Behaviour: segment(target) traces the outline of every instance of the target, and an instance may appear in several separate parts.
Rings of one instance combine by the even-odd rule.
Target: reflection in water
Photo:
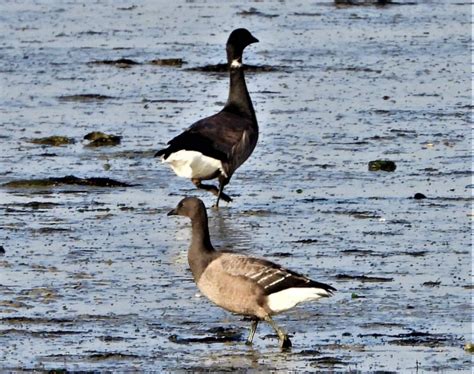
[[[240,349],[240,346],[244,345],[244,342],[237,347],[229,345],[227,346],[228,350],[224,350],[217,353],[212,353],[205,362],[205,366],[210,369],[222,370],[226,368],[229,369],[233,368],[264,369],[259,363],[261,356],[259,351],[250,346],[245,346],[245,350]]]
[[[232,250],[237,252],[242,251],[248,251],[251,247],[252,243],[251,232],[248,227],[245,227],[247,224],[239,219],[238,211],[234,207],[231,206],[227,207],[222,207],[218,209],[213,208],[208,209],[210,233],[212,242],[215,248],[219,250]]]

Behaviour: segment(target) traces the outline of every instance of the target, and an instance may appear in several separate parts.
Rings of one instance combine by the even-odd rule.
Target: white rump
[[[182,150],[170,154],[166,160],[162,159],[164,163],[168,163],[176,174],[181,177],[204,179],[210,177],[219,170],[222,170],[222,165],[221,161],[204,155],[197,151]]]
[[[326,290],[319,288],[300,288],[295,287],[287,289],[269,295],[267,296],[268,300],[268,305],[274,313],[280,313],[290,309],[296,306],[297,304],[308,301],[314,301],[319,299],[330,295]]]

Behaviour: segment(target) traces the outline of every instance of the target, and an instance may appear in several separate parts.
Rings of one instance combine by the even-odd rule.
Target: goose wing
[[[172,153],[182,150],[188,150],[197,151],[205,155],[219,160],[223,162],[228,162],[232,157],[236,146],[245,138],[244,134],[252,129],[252,121],[250,118],[242,117],[236,114],[224,111],[222,111],[217,114],[203,119],[195,123],[182,133],[168,142],[168,147],[157,152],[156,156],[164,156],[165,159]]]
[[[270,295],[278,292],[292,288],[316,288],[321,290],[321,296],[331,296],[336,289],[329,285],[320,282],[314,281],[305,276],[290,270],[284,268],[272,262],[262,259],[235,254],[227,253],[220,258],[223,269],[230,275],[243,277],[261,287],[266,295]]]

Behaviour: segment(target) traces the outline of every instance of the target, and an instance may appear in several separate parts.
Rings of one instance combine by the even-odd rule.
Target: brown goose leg
[[[265,317],[265,321],[269,323],[275,331],[277,334],[280,340],[280,346],[282,349],[286,349],[291,348],[292,344],[287,334],[282,331],[271,318],[270,316]]]
[[[258,321],[259,322],[256,318],[254,321],[253,319],[251,326],[249,335],[246,342],[246,345],[251,345],[258,325]]]

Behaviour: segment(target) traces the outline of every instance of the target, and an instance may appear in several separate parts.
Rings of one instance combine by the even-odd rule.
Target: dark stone
[[[441,281],[426,281],[428,282],[424,282],[422,285],[426,287],[439,287],[441,285]]]
[[[416,193],[413,198],[417,200],[426,199],[426,196],[424,194],[420,193]]]

